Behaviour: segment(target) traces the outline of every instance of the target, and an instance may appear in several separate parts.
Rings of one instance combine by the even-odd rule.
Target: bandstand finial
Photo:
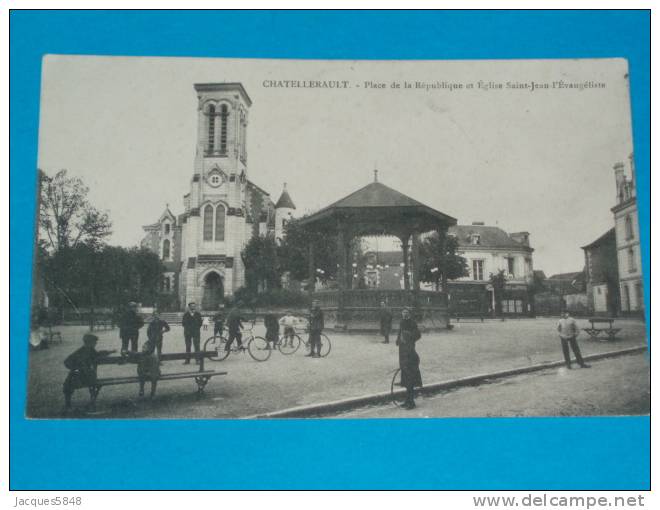
[[[378,170],[376,169],[374,169],[374,182],[378,182]]]

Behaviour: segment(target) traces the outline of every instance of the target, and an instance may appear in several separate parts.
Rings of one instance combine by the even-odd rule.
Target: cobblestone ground
[[[102,388],[97,405],[97,418],[223,418],[243,417],[298,406],[335,400],[388,390],[392,373],[398,366],[397,347],[393,344],[383,345],[379,336],[349,335],[327,332],[333,342],[332,351],[326,359],[304,358],[302,350],[290,356],[284,356],[275,350],[268,362],[256,363],[247,353],[233,354],[224,362],[208,362],[207,368],[227,371],[228,375],[215,377],[209,382],[204,396],[197,398],[192,380],[167,381],[159,384],[157,397],[152,401],[137,398],[137,385],[125,385]],[[423,380],[428,383],[562,359],[561,348],[555,331],[556,319],[533,319],[477,322],[457,324],[454,330],[425,334],[418,343]],[[62,406],[61,385],[67,373],[62,360],[80,344],[85,327],[65,326],[57,328],[62,334],[64,343],[53,345],[49,350],[30,352],[27,415],[35,418],[59,416]],[[623,328],[616,342],[601,342],[590,340],[583,332],[579,339],[583,353],[589,354],[627,348],[646,344],[646,330],[643,322],[636,320],[618,320],[617,327]],[[164,338],[164,352],[178,352],[184,350],[182,329],[176,325]],[[135,365],[99,367],[99,377],[135,375]],[[99,331],[99,349],[119,348],[118,331]],[[74,397],[74,405],[82,410],[88,398],[86,391],[78,391]],[[185,370],[178,362],[166,362],[162,368],[164,374]],[[263,326],[257,325],[254,334],[263,334]],[[587,321],[580,321],[580,328],[588,325]],[[144,331],[139,339],[144,342]]]
[[[417,398],[417,407],[409,412],[391,405],[368,407],[355,410],[336,416],[342,418],[389,418],[458,417],[567,416],[628,415],[645,415],[650,413],[650,366],[645,353],[601,360],[591,363],[592,368],[583,370],[551,369],[506,379],[475,387],[463,388],[427,398]]]

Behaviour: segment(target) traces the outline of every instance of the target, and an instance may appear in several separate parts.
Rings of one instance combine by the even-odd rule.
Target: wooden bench
[[[204,370],[204,359],[213,357],[217,354],[212,351],[209,352],[201,351],[197,353],[173,353],[161,354],[160,361],[176,361],[185,360],[189,358],[199,362],[199,369],[194,371],[180,372],[166,374],[162,374],[158,377],[157,382],[185,379],[194,379],[197,386],[197,393],[199,397],[202,393],[209,380],[213,377],[228,374],[224,371]],[[91,406],[94,407],[99,393],[104,386],[109,386],[127,384],[138,384],[143,380],[136,375],[130,376],[101,378],[97,378],[94,384],[89,386],[80,386],[75,389],[80,389],[84,387],[88,387],[90,391]],[[140,359],[140,353],[128,353],[127,355],[121,356],[108,356],[100,359],[97,365],[127,365],[136,366]]]
[[[598,339],[601,334],[607,337],[608,340],[615,340],[616,336],[621,330],[620,328],[614,328],[613,326],[615,318],[597,317],[588,319],[591,324],[591,328],[582,328],[592,339]],[[596,327],[600,324],[607,324],[607,327]]]

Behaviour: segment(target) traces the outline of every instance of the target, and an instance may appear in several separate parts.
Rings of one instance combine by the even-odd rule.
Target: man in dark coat
[[[266,342],[272,342],[272,348],[275,349],[279,340],[279,322],[277,316],[273,313],[267,313],[264,317],[264,323],[266,330]]]
[[[159,359],[162,354],[163,338],[163,334],[170,331],[169,323],[161,319],[158,311],[154,309],[152,320],[148,326],[147,333],[148,340],[151,342],[151,346],[156,349]]]
[[[203,321],[201,314],[196,309],[196,305],[193,301],[188,304],[188,310],[183,314],[182,324],[184,331],[184,338],[186,350],[186,353],[190,354],[192,345],[196,354],[200,351],[200,331]],[[184,362],[184,364],[190,364],[190,356],[188,356]],[[199,364],[199,359],[196,359],[196,363]]]
[[[322,357],[320,354],[321,350],[321,334],[324,328],[324,315],[317,301],[313,301],[310,313],[309,326],[309,333],[310,353],[307,355],[316,358]]]
[[[63,391],[65,398],[65,410],[70,409],[72,396],[75,390],[84,387],[89,387],[90,394],[93,403],[95,396],[94,390],[90,386],[95,384],[97,377],[97,364],[99,359],[115,352],[115,350],[103,351],[96,351],[95,347],[98,341],[98,336],[88,333],[83,336],[83,346],[76,350],[65,359],[64,364],[69,371],[67,376],[63,385]]]
[[[129,302],[128,309],[121,317],[119,327],[119,332],[122,343],[122,353],[126,353],[128,350],[129,340],[130,342],[132,352],[137,352],[138,346],[139,329],[144,326],[144,320],[137,312],[137,304],[134,302]]]
[[[214,336],[222,336],[224,328],[225,315],[224,312],[224,305],[220,303],[218,310],[213,317],[214,327]]]
[[[385,338],[381,343],[388,344],[389,342],[389,337],[391,333],[393,315],[391,309],[387,305],[385,301],[381,301],[381,307],[379,311],[380,327],[380,334]]]
[[[236,340],[238,349],[242,349],[242,338],[243,320],[240,308],[242,304],[239,300],[230,311],[227,317],[228,339],[225,346],[225,350],[229,351],[234,340]]]
[[[412,410],[415,406],[413,389],[416,387],[421,387],[422,383],[421,374],[419,368],[420,360],[415,348],[415,344],[421,337],[417,324],[411,316],[410,310],[406,308],[402,311],[402,318],[396,343],[399,347],[399,359],[401,375],[401,385],[406,388],[407,393],[403,408]]]

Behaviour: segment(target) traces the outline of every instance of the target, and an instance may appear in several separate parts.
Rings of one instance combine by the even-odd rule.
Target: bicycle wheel
[[[297,334],[292,337],[282,336],[278,343],[278,349],[282,354],[286,355],[290,355],[296,352],[299,348],[302,342],[299,336]]]
[[[252,358],[256,361],[261,362],[266,361],[270,358],[271,354],[270,344],[263,338],[258,336],[250,339],[247,346],[248,352]]]
[[[331,343],[329,338],[325,334],[321,334],[320,337],[321,344],[319,353],[321,357],[327,357],[331,350]]]
[[[204,352],[210,352],[214,350],[215,354],[209,358],[214,361],[221,361],[227,358],[229,354],[229,350],[225,350],[226,340],[224,337],[218,336],[214,336],[209,338],[205,341],[204,348]]]
[[[405,395],[398,395],[394,392],[400,391],[396,381],[400,373],[400,368],[395,370],[391,382],[391,401],[398,407],[400,407],[405,399]]]

